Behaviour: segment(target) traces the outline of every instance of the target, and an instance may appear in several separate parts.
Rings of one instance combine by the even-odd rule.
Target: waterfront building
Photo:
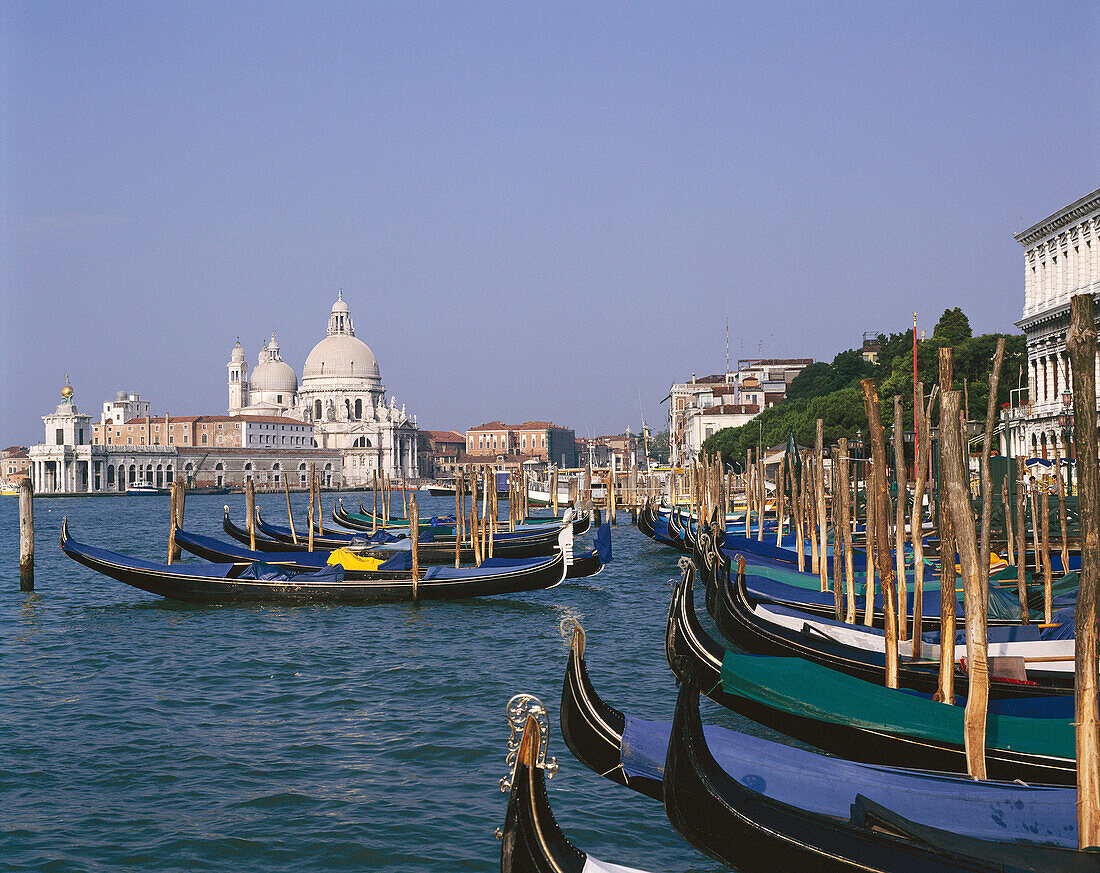
[[[705,439],[724,428],[741,426],[749,422],[762,410],[782,401],[791,382],[813,359],[761,359],[739,359],[736,370],[697,378],[694,373],[690,382],[672,384],[670,389],[668,414],[670,461],[673,465],[683,465],[695,459]]]
[[[100,424],[122,424],[129,420],[151,416],[150,401],[142,400],[139,394],[119,390],[114,401],[104,401]]]
[[[575,467],[577,463],[576,436],[573,429],[555,425],[548,421],[528,421],[518,425],[507,425],[499,421],[494,421],[466,430],[466,454],[475,459],[479,457],[494,458],[498,456],[521,455],[536,463],[568,468]]]
[[[466,435],[453,431],[420,431],[423,440],[422,451],[418,454],[421,461],[420,473],[427,478],[436,479],[453,477],[467,443]]]
[[[38,494],[119,493],[140,480],[164,489],[181,475],[191,488],[241,487],[250,479],[259,488],[305,487],[311,463],[316,467],[324,488],[335,488],[344,485],[342,453],[314,447],[310,426],[297,419],[259,416],[186,416],[175,419],[142,417],[118,424],[111,401],[104,405],[104,420],[93,426],[90,416],[78,412],[71,385],[62,390],[62,402],[52,414],[44,416],[45,441],[28,449],[30,474]],[[128,395],[126,402],[138,400],[137,395]]]
[[[1057,441],[1063,458],[1070,454],[1069,408],[1072,400],[1071,379],[1064,341],[1069,321],[1070,297],[1087,292],[1100,299],[1100,188],[1014,235],[1024,250],[1024,315],[1016,324],[1027,336],[1026,390],[1012,390],[1010,407],[1002,412],[1001,452],[1015,456],[1052,458],[1054,445]]]
[[[25,477],[30,476],[30,461],[27,446],[11,446],[0,451],[0,485],[5,489],[17,488]]]
[[[356,337],[351,313],[341,291],[331,310],[326,336],[315,345],[306,358],[300,382],[291,366],[284,361],[274,334],[261,350],[255,369],[251,371],[239,340],[232,350],[228,365],[229,412],[230,416],[271,416],[294,419],[310,425],[318,448],[341,452],[347,484],[368,485],[375,471],[397,478],[404,476],[413,480],[418,474],[416,416],[410,418],[393,396],[387,398],[376,357],[369,347]]]

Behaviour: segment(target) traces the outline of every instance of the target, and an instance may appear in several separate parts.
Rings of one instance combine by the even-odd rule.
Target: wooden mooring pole
[[[284,490],[288,515],[288,519],[294,544],[298,544],[298,540],[295,527],[291,505],[289,490],[289,480],[287,476],[283,476]]]
[[[247,528],[249,533],[250,545],[250,550],[255,551],[256,547],[255,508],[255,489],[253,480],[249,477],[246,481],[246,502]]]
[[[34,591],[34,532],[33,509],[33,483],[29,477],[25,477],[20,481],[19,492],[19,508],[20,554],[19,564],[20,574],[20,589],[24,591]]]
[[[1065,342],[1071,365],[1074,420],[1073,438],[1076,451],[1081,539],[1081,569],[1075,613],[1075,708],[1079,847],[1100,847],[1100,713],[1097,706],[1100,693],[1097,665],[1100,654],[1100,619],[1097,605],[1100,598],[1100,470],[1097,447],[1095,362],[1097,339],[1091,294],[1080,294],[1071,298],[1071,316]]]
[[[411,565],[413,596],[413,602],[418,603],[419,564],[418,559],[418,540],[419,514],[415,496],[410,496],[408,504],[408,513],[411,544]]]

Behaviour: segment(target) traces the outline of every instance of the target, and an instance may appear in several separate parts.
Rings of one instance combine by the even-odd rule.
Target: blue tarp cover
[[[847,819],[857,792],[915,822],[986,840],[1045,843],[1072,848],[1077,847],[1076,789],[1068,787],[1028,787],[1002,782],[979,782],[964,778],[850,762],[805,751],[719,727],[707,726],[705,731],[708,747],[720,766],[736,780],[756,792],[807,811]],[[662,778],[671,725],[627,717],[621,750],[621,763],[628,776]]]
[[[613,553],[612,548],[611,529],[609,523],[603,523],[597,532],[594,543],[596,550],[602,564],[606,565],[612,561]]]

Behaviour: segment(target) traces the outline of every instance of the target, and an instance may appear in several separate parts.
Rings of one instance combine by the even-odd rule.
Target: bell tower
[[[239,337],[231,353],[231,359],[228,364],[229,414],[237,414],[250,404],[250,396],[248,370],[248,366]]]

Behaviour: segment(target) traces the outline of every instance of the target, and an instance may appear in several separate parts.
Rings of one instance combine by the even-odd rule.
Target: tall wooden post
[[[876,563],[879,545],[877,541],[877,531],[873,522],[878,499],[878,495],[872,486],[871,478],[870,457],[862,460],[864,485],[865,517],[866,571],[864,625],[871,628],[873,621],[873,607],[875,595],[877,568]]]
[[[1060,544],[1060,551],[1062,574],[1069,573],[1069,552],[1067,515],[1065,485],[1061,473],[1061,453],[1060,448],[1056,439],[1055,444],[1055,478],[1059,508]]]
[[[1039,502],[1041,515],[1041,540],[1044,593],[1044,625],[1052,625],[1052,572],[1050,554],[1050,517],[1049,488],[1047,482],[1041,480],[1041,498]]]
[[[552,510],[552,514],[557,518],[559,510],[558,489],[558,471],[555,467],[550,474],[550,495]]]
[[[297,544],[298,540],[295,528],[289,492],[289,478],[284,475],[283,480],[289,523],[293,542]]]
[[[894,475],[896,486],[896,503],[894,533],[895,567],[897,582],[899,634],[899,640],[903,641],[907,640],[907,621],[908,611],[906,565],[904,552],[905,536],[906,499],[908,492],[908,487],[904,456],[902,397],[895,395],[893,399],[894,421],[892,431],[894,455]]]
[[[968,692],[964,720],[964,741],[969,775],[976,779],[986,779],[985,745],[989,682],[987,653],[986,613],[987,605],[982,596],[981,576],[979,568],[979,548],[975,531],[965,445],[960,420],[960,392],[951,390],[941,395],[941,472],[947,492],[947,503],[952,517],[963,579],[967,652]]]
[[[308,538],[308,552],[314,551],[314,535],[316,508],[315,505],[315,476],[316,478],[315,463],[311,462],[309,473],[309,499],[307,517],[309,531]]]
[[[931,452],[931,411],[936,392],[935,387],[926,408],[924,404],[924,382],[917,382],[918,403],[914,410],[916,432],[925,436],[916,444],[916,466],[912,508],[910,516],[911,533],[914,553],[914,586],[912,632],[912,659],[920,659],[922,641],[924,562],[923,527],[923,500],[927,483]]]
[[[881,582],[885,638],[885,680],[887,687],[897,688],[897,662],[898,628],[894,569],[890,557],[888,535],[890,499],[886,461],[884,431],[881,423],[879,399],[876,381],[864,378],[861,382],[871,439],[873,464],[872,469],[876,503],[874,517],[875,538],[877,543],[876,560]]]
[[[839,446],[831,446],[830,484],[832,495],[833,564],[832,579],[832,585],[834,594],[835,616],[837,620],[843,620],[844,616],[842,538],[838,524],[838,520],[840,516],[840,499],[838,494]]]
[[[170,491],[170,524],[168,540],[167,564],[172,565],[174,558],[178,554],[175,541],[176,537],[176,527],[178,491],[179,481],[173,481]]]
[[[816,501],[814,491],[815,487],[816,469],[812,460],[813,456],[808,450],[803,460],[803,494],[807,521],[806,530],[810,540],[811,550],[811,572],[816,575],[820,575],[820,560],[818,550],[818,540],[816,530]]]
[[[253,479],[249,478],[246,481],[246,510],[248,522],[248,528],[250,543],[250,549],[255,552],[256,546],[255,513],[255,491]]]
[[[1025,624],[1029,623],[1030,613],[1027,594],[1026,543],[1026,470],[1024,457],[1016,457],[1016,528],[1017,550],[1017,578],[1018,596],[1021,612],[1021,621]]]
[[[837,475],[834,481],[834,501],[839,500],[839,517],[834,519],[834,531],[838,526],[843,546],[846,599],[844,617],[844,621],[853,625],[856,619],[855,602],[855,587],[852,528],[851,523],[851,500],[849,488],[850,472],[848,439],[843,437],[838,440],[838,458]],[[834,562],[836,557],[834,545]]]
[[[456,569],[460,567],[461,547],[463,539],[464,518],[463,505],[464,501],[463,494],[464,485],[462,473],[456,469],[455,474],[455,551],[454,560]]]
[[[815,446],[814,454],[815,462],[815,480],[814,484],[815,492],[815,510],[817,521],[817,531],[819,560],[818,569],[821,592],[826,592],[828,588],[828,572],[825,489],[824,482],[824,455],[823,420],[819,418],[816,421]]]
[[[952,515],[949,508],[944,484],[941,436],[941,463],[937,486],[939,494],[939,513],[941,588],[941,636],[939,686],[936,696],[947,704],[954,704],[954,661],[957,605],[955,561],[956,543]],[[939,372],[940,415],[941,435],[947,424],[942,404],[945,393],[951,390],[953,375],[953,356],[951,348],[940,348],[938,360]]]
[[[982,503],[981,530],[978,557],[978,569],[980,585],[979,595],[983,604],[988,604],[989,566],[992,514],[993,482],[990,467],[990,458],[994,429],[998,415],[997,397],[1006,341],[1004,337],[1000,337],[997,342],[992,369],[989,378],[989,392],[982,448],[980,473],[982,493]]]
[[[25,477],[20,481],[19,492],[19,509],[20,555],[19,563],[20,575],[20,589],[24,591],[34,591],[34,531],[33,508],[33,483],[29,477]]]
[[[785,523],[785,518],[786,466],[787,466],[785,451],[780,457],[776,481],[777,519],[776,548],[782,547],[782,541]]]
[[[612,526],[617,526],[616,515],[616,465],[614,452],[611,454],[608,478],[608,498],[610,522]]]
[[[418,603],[419,562],[418,558],[419,522],[419,514],[415,496],[409,498],[408,513],[411,544],[411,566],[413,598],[414,603]]]
[[[797,565],[799,572],[804,572],[805,568],[803,516],[799,477],[797,467],[792,463],[789,470],[791,489],[791,506],[793,519],[795,546]],[[795,457],[797,457],[797,446]]]
[[[745,494],[746,498],[745,531],[745,537],[749,539],[752,535],[752,517],[755,504],[756,492],[755,484],[756,472],[756,467],[754,459],[754,452],[753,448],[748,448],[746,456],[746,477]]]
[[[1081,536],[1081,571],[1075,613],[1075,706],[1079,847],[1100,846],[1100,715],[1098,711],[1098,658],[1100,654],[1100,622],[1097,605],[1100,590],[1100,464],[1097,447],[1095,362],[1098,349],[1091,294],[1079,294],[1071,298],[1071,322],[1065,339],[1071,367],[1074,420],[1073,440],[1076,453]]]
[[[1010,504],[1010,473],[1005,473],[1002,489],[1002,500],[1004,515],[1004,524],[1008,564],[1016,566],[1014,528],[1012,516],[1013,508]]]
[[[372,515],[373,520],[372,529],[372,533],[377,532],[378,526],[378,504],[379,474],[377,470],[372,470],[372,477],[373,502]]]
[[[766,479],[765,456],[762,446],[758,452],[757,464],[758,470],[758,533],[757,540],[763,542],[764,524],[766,509],[767,496],[766,489]]]

